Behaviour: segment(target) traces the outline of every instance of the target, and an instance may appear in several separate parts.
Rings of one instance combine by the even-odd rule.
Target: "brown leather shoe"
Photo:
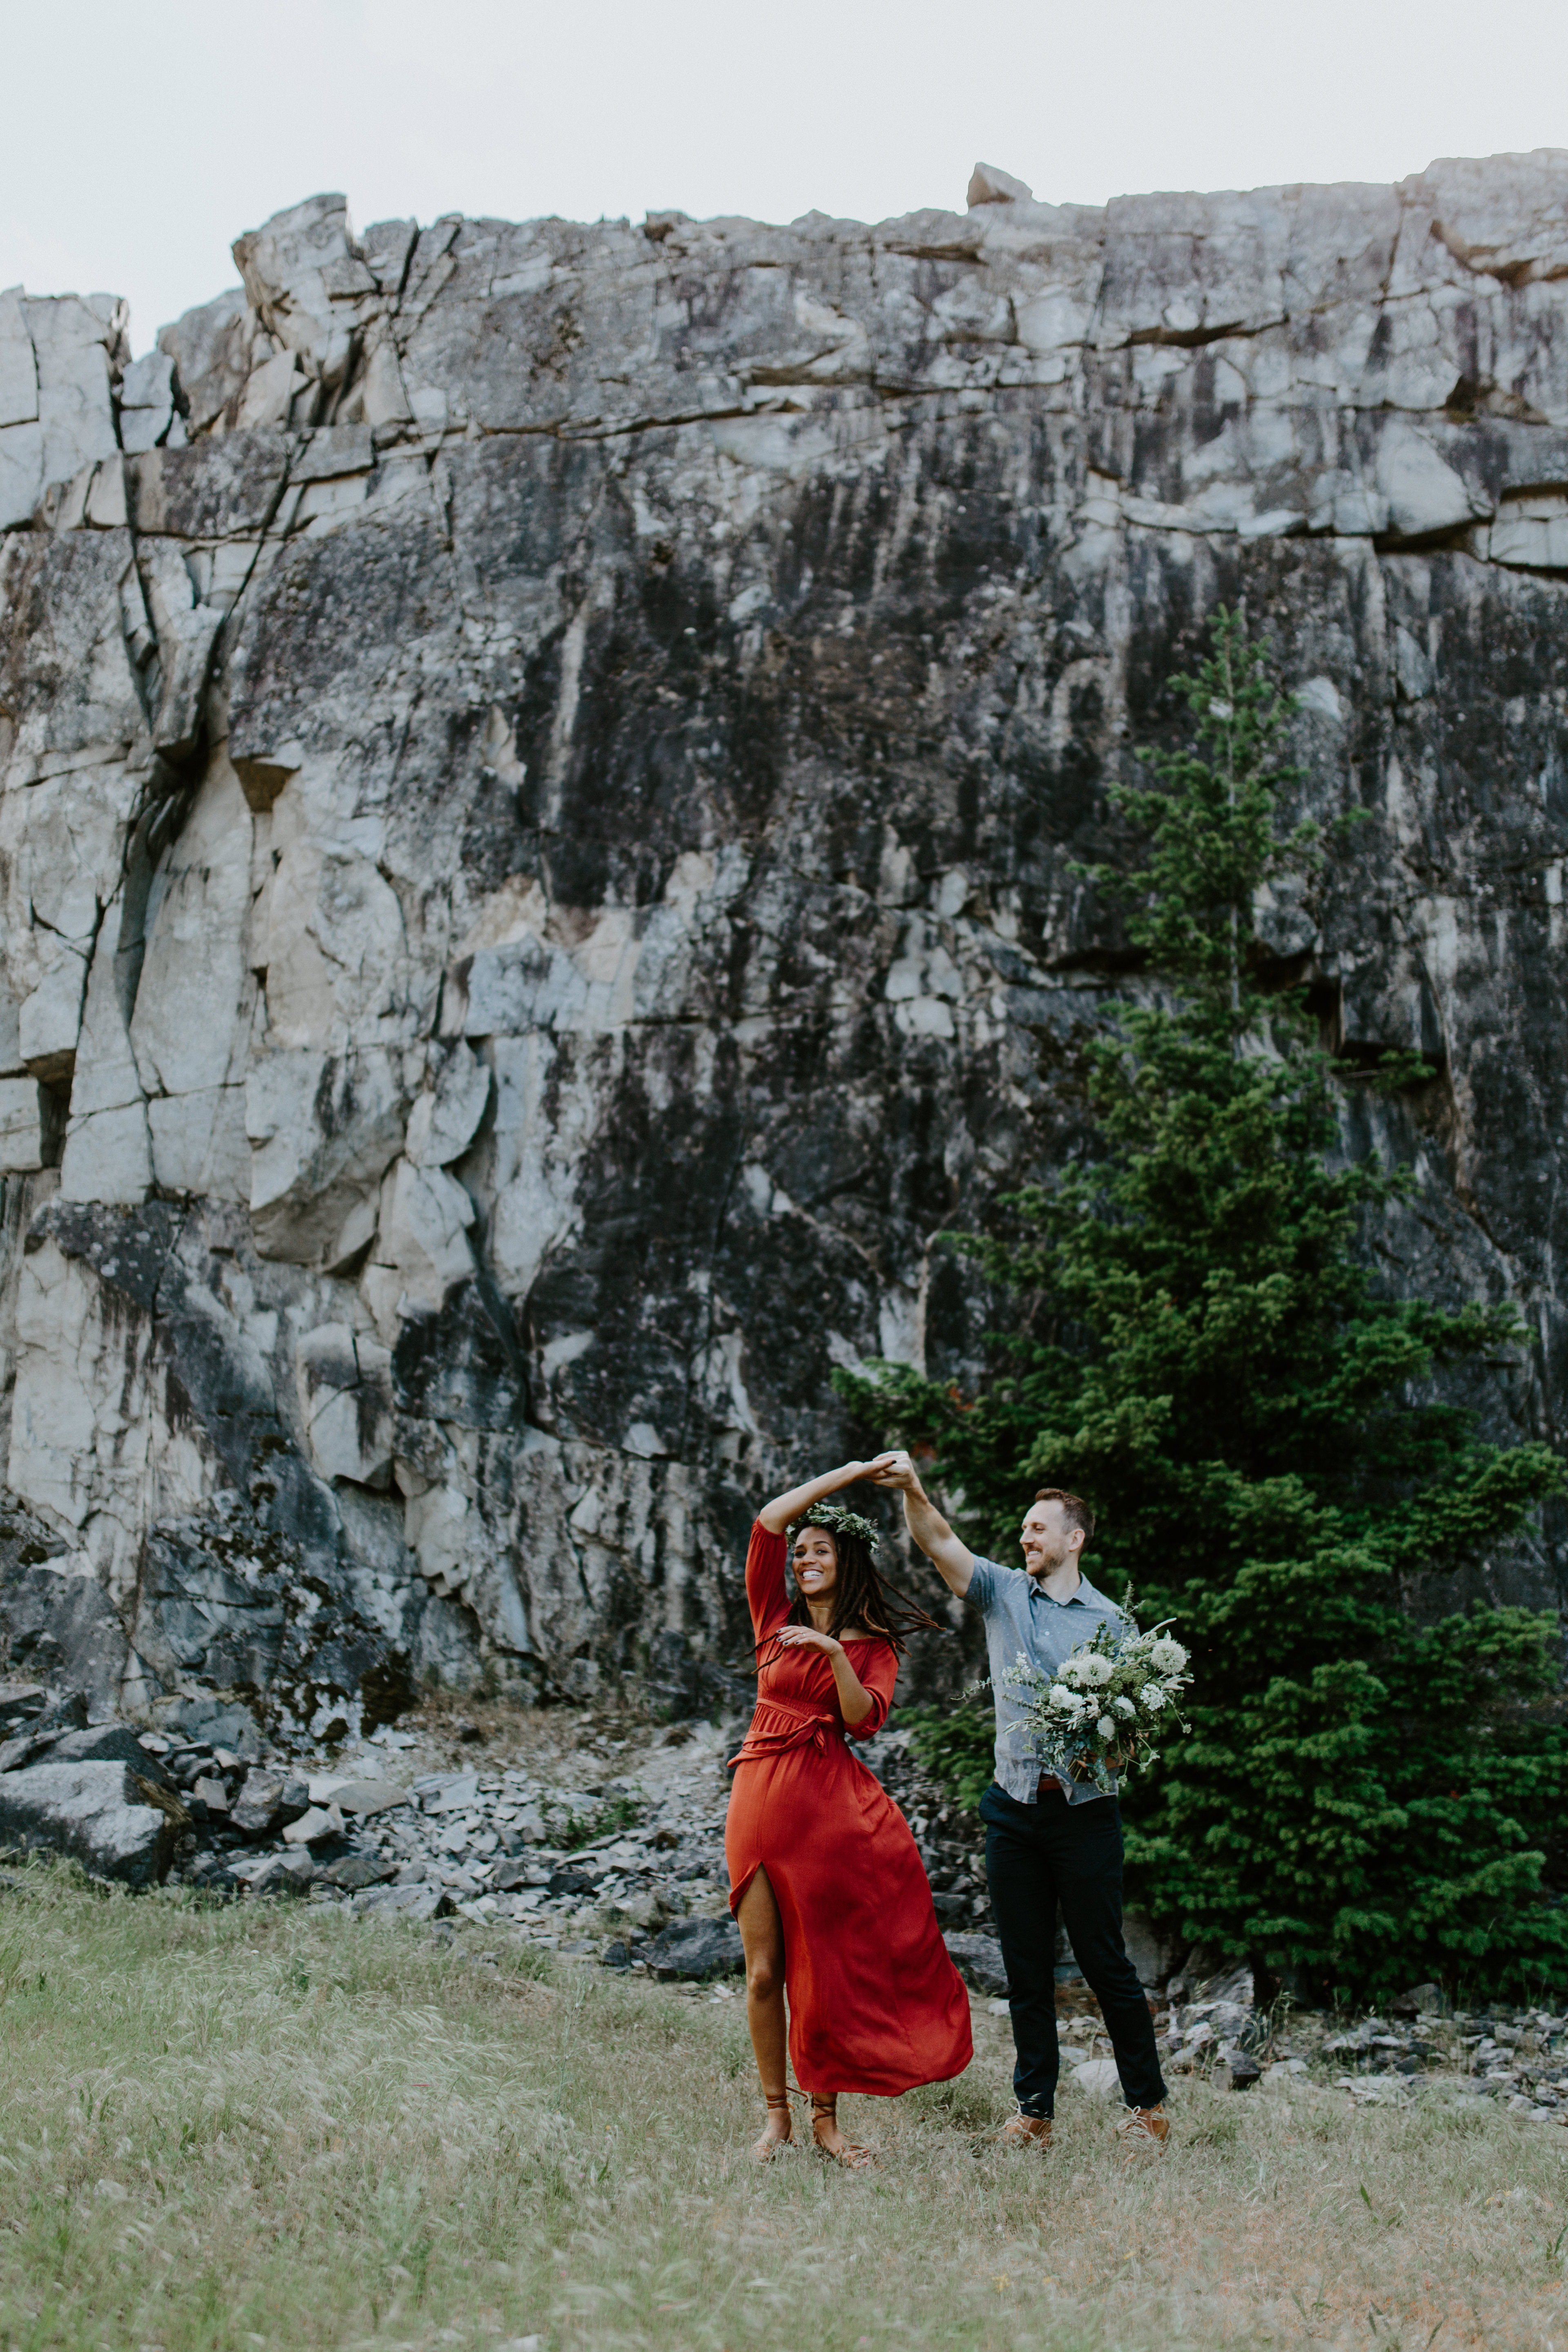
[[[1162,2104],[1151,2108],[1133,2108],[1127,2110],[1120,2126],[1125,2160],[1132,2161],[1142,2156],[1158,2152],[1169,2141],[1170,2119]]]
[[[1032,2147],[1043,2150],[1050,2147],[1053,2126],[1051,2118],[1028,2116],[1021,2112],[1007,2119],[997,2137],[997,2144],[1004,2147]]]

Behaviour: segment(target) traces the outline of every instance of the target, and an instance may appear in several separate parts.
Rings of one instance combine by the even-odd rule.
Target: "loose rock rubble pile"
[[[193,1821],[180,1874],[214,1893],[308,1895],[312,1901],[349,1905],[359,1916],[428,1919],[455,1915],[483,1924],[510,1924],[538,1944],[660,1974],[705,1977],[739,1964],[739,1937],[729,1921],[722,1838],[727,1742],[710,1726],[644,1728],[637,1738],[604,1738],[562,1759],[476,1752],[472,1762],[408,1773],[414,1736],[386,1731],[323,1771],[275,1762],[252,1764],[205,1741],[176,1747],[143,1733],[182,1790]]]
[[[230,1900],[295,1895],[372,1920],[447,1921],[507,1929],[544,1949],[663,1980],[711,1981],[721,1997],[742,1965],[741,1940],[729,1914],[723,1832],[730,1758],[742,1726],[616,1724],[563,1708],[483,1730],[462,1721],[383,1731],[336,1758],[267,1756],[242,1709],[208,1709],[207,1737],[183,1737],[113,1722],[89,1725],[83,1695],[0,1683],[0,1848],[45,1848],[76,1856],[92,1874],[142,1887],[167,1877]],[[1407,2101],[1424,2093],[1500,2099],[1512,2112],[1568,2126],[1568,2014],[1538,2008],[1450,2012],[1436,1984],[1413,1987],[1389,2011],[1351,2021],[1282,2003],[1259,2008],[1248,1969],[1205,1971],[1197,1955],[1150,1988],[1163,2068],[1173,2084],[1194,2077],[1239,2091],[1345,2093],[1360,2103]],[[925,1777],[894,1728],[862,1751],[910,1820],[954,1962],[992,2015],[1006,2015],[1006,1976],[989,1905],[977,1827]],[[1115,2096],[1117,2074],[1100,2013],[1064,1939],[1058,1944],[1058,2009],[1065,2075],[1089,2095]]]
[[[945,1931],[974,1929],[994,1931],[984,1863],[984,1843],[973,1818],[951,1801],[940,1785],[922,1771],[907,1747],[907,1735],[891,1728],[858,1751],[905,1813],[930,1879],[938,1919]]]
[[[1269,2089],[1310,2086],[1339,2089],[1363,2104],[1408,2100],[1425,2092],[1491,2098],[1542,2121],[1568,2124],[1568,2018],[1542,2009],[1494,2007],[1483,2013],[1451,2011],[1436,1983],[1422,1984],[1402,1994],[1388,2015],[1368,2014],[1351,2023],[1285,2005],[1269,2011],[1255,2008],[1251,1974],[1244,1969],[1190,1984],[1182,1976],[1172,1981],[1161,2046],[1164,2070],[1173,2076],[1200,2074],[1240,2089],[1258,2083]]]
[[[334,1758],[264,1756],[254,1726],[238,1708],[210,1710],[198,1737],[107,1722],[88,1727],[86,1697],[15,1683],[0,1692],[0,1842],[73,1852],[93,1873],[142,1885],[170,1874],[216,1895],[300,1895],[371,1917],[462,1918],[513,1927],[539,1944],[659,1976],[704,1979],[739,1968],[741,1942],[729,1916],[723,1831],[728,1759],[742,1738],[740,1724],[624,1727],[616,1736],[564,1711],[549,1718],[565,1737],[525,1754],[502,1738],[484,1742],[476,1725],[448,1740],[388,1728]],[[863,1751],[908,1811],[943,1924],[960,1929],[989,1921],[983,1869],[971,1830],[911,1763],[900,1733],[889,1732]]]
[[[527,1762],[500,1752],[409,1776],[403,1752],[412,1736],[385,1730],[325,1771],[279,1762],[248,1763],[218,1743],[141,1738],[184,1794],[196,1843],[179,1862],[182,1875],[216,1892],[309,1892],[314,1900],[349,1903],[360,1916],[431,1917],[457,1914],[482,1923],[510,1923],[544,1946],[602,1955],[609,1965],[703,1977],[740,1964],[739,1938],[729,1921],[723,1832],[728,1757],[739,1743],[741,1727],[701,1725],[591,1735],[593,1745]],[[868,1744],[868,1759],[908,1810],[943,1924],[989,1920],[983,1870],[972,1833],[912,1768],[899,1733]]]

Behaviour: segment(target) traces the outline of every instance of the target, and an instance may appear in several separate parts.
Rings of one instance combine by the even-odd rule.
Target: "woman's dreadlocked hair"
[[[887,1640],[900,1656],[906,1652],[908,1635],[921,1630],[951,1631],[882,1579],[874,1563],[873,1550],[880,1537],[872,1523],[844,1506],[826,1501],[814,1505],[786,1530],[792,1551],[798,1533],[805,1526],[820,1526],[833,1538],[838,1572],[828,1633],[837,1640],[845,1626],[862,1625],[868,1634]],[[807,1626],[813,1623],[805,1597],[796,1594],[786,1622]]]

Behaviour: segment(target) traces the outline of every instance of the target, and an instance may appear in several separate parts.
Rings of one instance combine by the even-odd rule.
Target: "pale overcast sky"
[[[969,168],[980,157],[1025,178],[1041,199],[1098,203],[1121,192],[1402,177],[1437,157],[1568,145],[1568,0],[1312,0],[1309,6],[1238,0],[799,0],[772,10],[729,0],[0,0],[0,53],[8,96],[0,150],[0,288],[21,280],[34,292],[113,290],[130,297],[138,352],[163,320],[233,282],[231,239],[311,192],[345,190],[357,225],[395,215],[630,215],[666,207],[786,220],[810,209],[873,220],[931,204],[962,208]]]

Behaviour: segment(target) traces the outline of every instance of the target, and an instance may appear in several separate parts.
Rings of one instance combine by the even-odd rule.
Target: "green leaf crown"
[[[855,1536],[874,1550],[880,1539],[879,1532],[868,1519],[847,1507],[828,1501],[819,1501],[812,1506],[798,1518],[790,1524],[786,1535],[793,1547],[802,1528],[819,1525],[837,1536]]]

